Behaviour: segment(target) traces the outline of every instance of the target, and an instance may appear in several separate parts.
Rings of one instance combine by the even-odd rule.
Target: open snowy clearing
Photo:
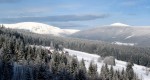
[[[77,57],[79,61],[83,59],[84,59],[87,70],[91,61],[93,61],[96,65],[97,63],[97,68],[99,69],[97,69],[99,73],[100,73],[100,72],[102,65],[104,65],[103,61],[99,62],[98,63],[98,58],[101,56],[94,54],[92,54],[88,53],[79,51],[68,49],[64,49],[64,51],[68,51],[69,55],[74,56],[76,56]],[[150,80],[150,74],[148,75],[146,75],[146,67],[144,66],[139,65],[135,64],[134,64],[133,68],[135,73],[138,74],[139,78],[143,80]],[[115,59],[116,65],[112,67],[116,70],[119,70],[126,69],[126,66],[127,62]],[[52,51],[50,47],[46,47],[42,46],[43,48],[50,49]],[[110,67],[110,65],[107,66]],[[38,45],[37,47],[39,47]]]
[[[104,63],[102,62],[98,62],[98,58],[101,56],[95,54],[91,54],[84,52],[78,51],[67,49],[64,50],[67,51],[68,51],[70,55],[74,55],[77,56],[78,60],[82,60],[82,57],[85,61],[85,62],[87,69],[91,61],[95,61],[93,62],[97,64],[98,71],[99,73],[102,66]],[[134,64],[133,68],[136,73],[137,75],[138,73],[139,78],[143,80],[150,80],[150,75],[146,75],[146,67],[139,65]],[[126,69],[126,63],[128,62],[117,60],[115,60],[116,64],[116,66],[113,66],[114,69],[119,70]]]

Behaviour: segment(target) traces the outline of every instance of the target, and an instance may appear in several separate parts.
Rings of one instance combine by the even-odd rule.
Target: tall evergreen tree
[[[96,64],[92,64],[94,63],[92,62],[91,61],[88,69],[88,75],[90,80],[97,80],[98,77],[97,66]]]
[[[126,71],[127,77],[129,80],[132,80],[134,76],[134,72],[132,67],[133,65],[133,63],[128,62],[126,67]]]

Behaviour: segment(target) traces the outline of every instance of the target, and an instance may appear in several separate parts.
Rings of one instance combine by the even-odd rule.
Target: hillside
[[[69,35],[79,31],[80,30],[70,29],[61,29],[57,27],[45,24],[41,23],[33,22],[20,22],[22,23],[10,24],[0,24],[7,28],[16,29],[28,30],[29,31],[34,33],[43,34],[51,34],[57,36]]]
[[[94,40],[99,40],[108,42],[113,43],[117,42],[122,43],[128,43],[126,44],[130,43],[134,45],[135,47],[136,45],[139,46],[148,47],[150,43],[149,38],[150,40],[150,28],[148,27],[142,26],[136,27],[138,26],[132,26],[120,23],[115,23],[113,24],[99,27],[86,30],[80,31],[72,35],[71,37],[75,37],[80,38]]]
[[[89,66],[91,61],[93,61],[93,63],[97,64],[97,66],[98,70],[97,70],[100,74],[101,72],[100,73],[102,66],[106,63],[103,63],[103,59],[100,63],[98,60],[100,57],[99,55],[93,54],[88,53],[74,50],[68,49],[64,49],[64,51],[67,51],[69,55],[74,56],[76,56],[79,61],[81,61],[83,58],[85,62],[85,65],[88,71]],[[146,70],[150,69],[148,68],[147,67],[135,64],[134,64],[133,68],[136,74],[139,74],[137,75],[141,78],[139,79],[145,80],[149,80],[150,79],[150,75],[148,71],[148,74]],[[127,62],[115,59],[116,65],[112,67],[116,70],[120,70],[120,71],[126,68]],[[48,46],[41,46],[44,48],[49,49],[47,50],[52,49]],[[112,65],[108,65],[109,67]]]
[[[112,79],[116,80],[117,79],[135,79],[133,80],[145,79],[149,78],[149,75],[145,75],[145,71],[149,73],[148,68],[140,66],[136,66],[136,64],[132,65],[131,63],[126,66],[126,62],[118,61],[116,59],[116,64],[114,67],[112,66],[103,65],[103,63],[96,60],[101,56],[98,55],[102,55],[102,57],[113,56],[122,59],[122,60],[134,62],[139,61],[138,64],[143,64],[141,65],[149,66],[149,58],[147,53],[149,49],[145,48],[141,48],[128,46],[123,46],[108,44],[98,41],[93,41],[78,39],[76,39],[52,36],[48,35],[41,35],[33,33],[19,33],[16,31],[10,29],[0,28],[0,72],[3,74],[0,74],[0,79],[4,79],[13,80],[19,79],[19,80],[23,78],[25,80],[31,79],[35,80],[42,79],[46,80],[49,79],[56,79],[61,80],[64,75],[63,79],[74,80],[80,79],[87,80],[91,80],[100,79],[105,80],[105,78],[112,77]],[[52,46],[47,49],[43,48],[42,47],[41,45],[46,45],[50,46]],[[65,49],[65,52],[63,47],[68,48],[72,48],[70,49]],[[75,51],[76,50],[86,51],[85,52]],[[131,72],[132,76],[128,75],[128,73],[130,74]],[[39,48],[35,45],[40,45]],[[78,57],[72,56],[70,55],[75,55]],[[88,52],[92,54],[84,53]],[[138,74],[139,71],[142,74]],[[85,60],[80,60],[83,58]],[[123,77],[118,77],[118,76],[122,76]],[[73,49],[75,50],[70,50]],[[122,69],[125,68],[127,69]],[[111,74],[113,75],[108,75]],[[143,77],[140,76],[142,75]]]
[[[93,62],[97,64],[98,72],[101,70],[102,65],[104,65],[103,60],[102,62],[98,62],[98,59],[100,56],[93,54],[91,54],[83,52],[72,50],[68,49],[64,49],[69,52],[69,54],[73,56],[73,55],[77,56],[78,60],[80,60],[84,59],[85,61],[86,66],[87,70],[91,61],[95,61]],[[149,80],[150,78],[150,74],[147,75],[147,73],[146,69],[150,69],[148,68],[147,67],[135,64],[134,64],[133,68],[136,74],[139,74],[137,75],[141,78],[139,79],[145,80]],[[121,72],[121,70],[126,68],[127,62],[119,60],[116,59],[116,61],[115,59],[116,65],[112,67],[116,70],[120,70]],[[110,64],[109,67],[111,66]]]

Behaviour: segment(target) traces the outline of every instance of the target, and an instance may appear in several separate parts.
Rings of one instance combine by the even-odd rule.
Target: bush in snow
[[[115,65],[115,58],[112,56],[108,56],[110,57],[105,57],[103,62],[106,64],[111,65]]]
[[[145,70],[145,74],[148,76],[150,72],[150,69],[146,67]]]
[[[100,62],[102,62],[103,58],[101,57],[99,57],[97,61]]]

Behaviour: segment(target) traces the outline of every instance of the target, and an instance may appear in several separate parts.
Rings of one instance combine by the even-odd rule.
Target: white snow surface
[[[131,35],[126,37],[125,39],[128,39],[134,36],[134,34]]]
[[[112,44],[121,45],[130,46],[134,46],[136,44],[134,43],[124,43],[116,41],[114,42],[112,42]],[[127,37],[131,37],[133,36],[129,36]]]
[[[17,29],[21,29],[28,30],[35,33],[42,34],[52,34],[58,36],[62,35],[60,34],[67,35],[72,34],[79,31],[80,30],[70,29],[60,29],[60,28],[45,24],[41,23],[33,22],[20,22],[22,23],[10,24],[4,24],[3,23],[4,27],[8,28]]]
[[[104,65],[103,61],[99,62],[98,63],[98,58],[101,56],[94,54],[92,54],[88,53],[74,50],[68,49],[65,48],[64,51],[68,51],[69,55],[74,56],[76,56],[79,61],[83,59],[84,59],[87,70],[88,69],[90,62],[93,61],[93,63],[97,64],[97,70],[100,74],[100,72],[102,65]],[[150,80],[150,72],[147,76],[146,73],[146,67],[148,70],[149,68],[148,69],[147,67],[135,64],[134,64],[133,68],[134,72],[138,75],[139,78],[143,80]],[[112,67],[116,70],[120,70],[121,72],[122,69],[126,69],[127,62],[115,59],[116,65]],[[50,47],[46,47],[42,46],[42,48],[44,48],[48,49],[52,51]],[[107,66],[110,68],[110,65]],[[39,47],[38,45],[37,47]]]
[[[68,51],[70,55],[74,55],[77,56],[78,60],[80,60],[84,59],[85,61],[86,68],[88,69],[88,67],[91,61],[92,61],[96,64],[97,64],[98,71],[100,74],[100,70],[102,66],[104,63],[103,62],[99,62],[97,61],[100,56],[95,54],[92,54],[84,52],[78,51],[67,49],[64,50],[67,51]],[[146,67],[139,65],[134,64],[133,68],[135,73],[138,74],[139,78],[143,80],[150,80],[150,74],[148,75],[144,74],[146,73],[145,68],[146,70]],[[112,67],[116,70],[119,70],[126,69],[126,66],[127,62],[123,61],[122,61],[115,59],[116,65]],[[109,65],[108,65],[109,67],[111,66]]]
[[[110,24],[110,26],[119,26],[120,27],[125,26],[129,26],[129,25],[121,23],[112,23],[114,24]]]

